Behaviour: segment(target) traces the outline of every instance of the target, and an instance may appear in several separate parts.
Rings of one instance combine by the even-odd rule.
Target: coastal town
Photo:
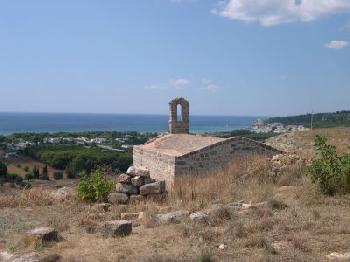
[[[132,151],[133,145],[140,144],[157,135],[156,133],[145,133],[133,132],[95,132],[73,133],[56,133],[52,134],[48,133],[20,133],[7,136],[2,136],[0,142],[0,158],[7,159],[16,157],[22,151],[33,146],[46,145],[63,145],[92,147],[96,147],[104,150],[120,152],[127,152]]]
[[[305,131],[309,129],[307,128],[306,128],[302,125],[285,125],[281,123],[266,123],[261,119],[257,119],[253,124],[251,128],[252,131],[256,133],[271,133],[280,134],[284,133],[300,131]]]

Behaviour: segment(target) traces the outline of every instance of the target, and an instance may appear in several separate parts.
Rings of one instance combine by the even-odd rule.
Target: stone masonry
[[[169,102],[169,133],[174,134],[188,134],[189,132],[189,102],[183,98],[176,98]],[[181,118],[178,114],[179,114],[178,110],[178,106],[180,106],[182,110],[181,114]]]
[[[158,180],[165,180],[168,188],[172,185],[176,177],[187,175],[207,175],[210,171],[225,170],[230,162],[235,160],[244,158],[253,155],[259,155],[272,156],[280,153],[280,151],[276,150],[269,146],[250,139],[238,137],[222,138],[188,134],[186,125],[173,125],[177,117],[173,112],[176,108],[178,103],[181,102],[183,106],[182,112],[184,115],[182,119],[188,124],[188,102],[182,98],[176,98],[169,103],[170,107],[169,122],[169,134],[161,136],[143,145],[133,147],[133,165],[137,168],[144,168],[149,171],[151,178]]]

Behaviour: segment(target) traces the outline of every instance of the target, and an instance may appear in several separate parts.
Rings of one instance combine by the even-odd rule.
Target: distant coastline
[[[6,135],[18,132],[70,132],[93,131],[127,131],[150,132],[163,132],[167,131],[168,115],[120,114],[104,114],[82,113],[28,113],[6,112],[0,112],[0,134]],[[214,132],[221,132],[242,129],[249,129],[253,123],[259,116],[199,116],[193,115],[190,120],[190,126],[191,132],[197,133]]]

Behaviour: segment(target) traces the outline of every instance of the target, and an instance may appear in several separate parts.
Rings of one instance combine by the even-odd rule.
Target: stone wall
[[[202,175],[214,170],[225,170],[230,162],[236,160],[255,155],[264,155],[270,157],[281,152],[263,144],[249,139],[244,138],[234,137],[218,143],[209,146],[200,150],[191,152],[175,159],[175,177],[185,175]]]
[[[176,98],[169,102],[169,133],[174,134],[188,134],[189,132],[189,102],[183,98]],[[178,121],[178,115],[177,106],[180,105],[182,110],[181,114],[181,121]]]
[[[141,168],[143,167],[149,169],[151,178],[158,180],[165,180],[167,184],[167,188],[173,182],[175,174],[175,157],[164,154],[157,152],[143,149],[138,146],[134,146],[133,151],[133,165],[137,168]]]
[[[168,188],[174,181],[175,177],[185,175],[204,175],[211,171],[225,170],[230,162],[239,159],[254,155],[261,155],[272,156],[281,153],[281,152],[261,143],[245,138],[233,137],[218,143],[213,144],[199,150],[191,152],[182,156],[171,156],[155,151],[140,148],[138,145],[134,147],[133,157],[134,159],[134,166],[138,168],[145,167],[150,171],[150,177],[159,180],[165,180]]]

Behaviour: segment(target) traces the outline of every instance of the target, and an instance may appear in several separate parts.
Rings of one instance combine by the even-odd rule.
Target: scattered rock
[[[242,206],[243,209],[247,209],[256,208],[263,206],[265,206],[269,203],[266,201],[258,203],[255,204],[252,204],[251,202],[248,204],[243,203]]]
[[[144,185],[140,187],[140,194],[143,195],[160,194],[164,192],[165,190],[165,181],[160,181],[156,182]]]
[[[108,196],[108,202],[112,204],[125,204],[128,202],[128,198],[129,199],[127,194],[123,193],[110,193]]]
[[[95,211],[102,212],[108,212],[110,210],[111,204],[105,203],[101,203],[97,204],[93,207],[97,210]]]
[[[150,176],[150,174],[149,170],[142,168],[137,168],[135,174],[135,176],[148,177]]]
[[[327,256],[328,259],[332,261],[350,261],[350,252],[342,253],[332,252],[334,253],[332,253],[328,255]]]
[[[192,221],[200,222],[204,222],[208,220],[208,215],[205,213],[200,211],[200,212],[191,213],[189,217]]]
[[[116,191],[117,193],[134,194],[138,194],[138,188],[132,185],[127,184],[123,184],[120,183],[116,184]]]
[[[136,202],[141,201],[145,198],[141,195],[131,195],[130,197],[130,201],[132,202]]]
[[[134,213],[121,213],[121,219],[124,220],[133,220],[142,219],[144,216],[144,212],[138,212]]]
[[[208,209],[204,212],[208,215],[211,216],[215,214],[225,207],[223,204],[215,204],[213,205]]]
[[[224,244],[220,244],[218,248],[221,250],[224,250],[226,247],[226,245]]]
[[[19,256],[16,256],[7,252],[1,252],[0,255],[0,261],[3,262],[40,262],[39,257],[36,253],[32,253]]]
[[[50,255],[44,256],[39,259],[39,262],[57,262],[61,261],[62,257],[60,255],[56,254],[52,254]]]
[[[291,243],[287,241],[274,241],[276,242],[272,242],[271,245],[274,250],[278,252],[282,252],[283,251],[291,248]]]
[[[149,177],[143,177],[144,183],[144,184],[148,184],[156,182],[156,180]]]
[[[101,233],[103,237],[115,237],[126,236],[132,233],[132,224],[130,221],[124,220],[114,220],[112,221],[108,221],[103,225],[101,229]]]
[[[188,211],[184,210],[179,210],[181,211],[177,211],[163,214],[158,214],[157,217],[158,218],[160,222],[165,223],[179,223],[183,220],[188,217],[189,213]]]
[[[27,232],[28,235],[37,239],[43,242],[47,242],[58,241],[58,232],[54,228],[48,227],[38,227],[40,228],[36,228]]]
[[[131,182],[131,177],[129,175],[125,174],[122,174],[118,176],[117,180],[118,182],[123,184],[127,184]]]
[[[69,187],[63,186],[65,187],[60,188],[56,190],[51,193],[51,196],[56,200],[62,201],[66,199],[70,196],[74,195],[74,189]]]
[[[139,187],[143,185],[144,185],[145,181],[144,183],[144,178],[140,176],[136,176],[131,179],[131,184],[134,186]]]
[[[131,176],[135,176],[136,172],[136,168],[133,166],[131,166],[127,169],[126,174]]]

